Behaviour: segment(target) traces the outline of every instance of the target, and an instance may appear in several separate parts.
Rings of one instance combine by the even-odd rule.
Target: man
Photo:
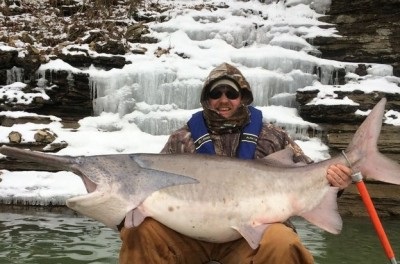
[[[253,96],[249,84],[239,70],[230,64],[223,63],[211,71],[204,84],[201,96],[202,111],[195,113],[185,126],[172,134],[161,153],[203,153],[248,159],[261,159],[277,151],[290,147],[293,151],[293,162],[311,163],[312,161],[305,155],[297,144],[281,129],[262,122],[262,115],[260,111],[250,106],[253,100]],[[122,245],[120,253],[120,264],[136,263],[157,264],[162,263],[195,264],[207,263],[211,261],[217,261],[224,264],[249,264],[266,263],[270,264],[313,263],[313,258],[309,251],[301,244],[300,240],[290,222],[272,224],[267,228],[257,249],[253,250],[243,238],[238,240],[225,243],[212,243],[198,240],[182,235],[150,218],[135,228],[128,229],[122,228],[121,233]],[[327,172],[327,178],[331,185],[344,189],[351,183],[351,170],[343,165],[330,166]]]

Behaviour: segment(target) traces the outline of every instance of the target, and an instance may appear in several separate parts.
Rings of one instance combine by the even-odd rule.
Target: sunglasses
[[[240,94],[241,93],[232,88],[228,88],[224,87],[222,88],[218,88],[214,89],[209,93],[208,97],[215,100],[221,98],[224,93],[226,97],[231,100],[235,100],[235,99],[239,98]]]

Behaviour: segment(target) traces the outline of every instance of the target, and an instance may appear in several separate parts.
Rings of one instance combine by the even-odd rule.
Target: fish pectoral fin
[[[252,226],[247,224],[245,224],[238,227],[231,227],[234,229],[238,232],[239,232],[242,237],[247,241],[251,248],[256,249],[259,245],[263,235],[266,229],[268,228],[269,224],[261,224],[256,226]]]
[[[342,221],[341,217],[338,212],[337,199],[337,193],[340,188],[334,187],[330,187],[328,192],[325,195],[319,205],[318,205],[313,209],[307,212],[299,214],[308,221],[317,226],[333,234],[339,234],[342,228]]]

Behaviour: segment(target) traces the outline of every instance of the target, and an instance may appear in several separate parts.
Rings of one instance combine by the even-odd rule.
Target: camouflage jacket
[[[273,125],[264,123],[258,139],[255,155],[255,159],[261,159],[275,152],[283,149],[287,147],[291,147],[294,153],[293,157],[293,161],[296,162],[312,163],[312,160],[304,154],[300,147],[291,139],[285,131]],[[171,134],[161,153],[195,153],[195,146],[188,127],[185,126]],[[211,137],[214,143],[216,154],[231,157],[235,157],[238,146],[239,145],[240,133],[231,133],[227,134],[210,134]]]

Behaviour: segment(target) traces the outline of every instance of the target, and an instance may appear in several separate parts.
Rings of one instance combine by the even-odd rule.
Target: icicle
[[[15,66],[5,72],[7,72],[7,79],[6,83],[9,84],[11,84],[15,82],[23,82],[23,78],[24,70],[21,68],[17,68]]]

